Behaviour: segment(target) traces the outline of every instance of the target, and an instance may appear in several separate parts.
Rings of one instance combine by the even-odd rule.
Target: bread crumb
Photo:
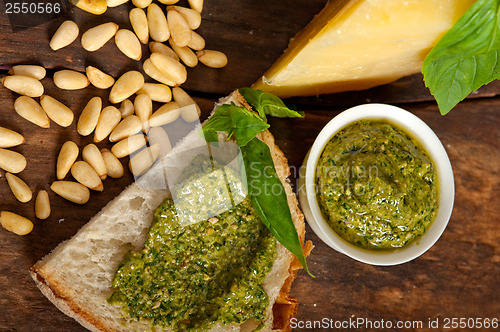
[[[63,222],[64,221],[66,220],[64,218],[60,218],[62,219],[59,219],[59,223]]]

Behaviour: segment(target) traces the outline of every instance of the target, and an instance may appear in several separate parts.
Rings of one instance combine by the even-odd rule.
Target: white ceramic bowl
[[[352,258],[365,263],[375,265],[394,265],[404,263],[414,259],[429,249],[438,239],[446,227],[452,212],[454,197],[454,179],[450,161],[444,148],[437,136],[424,122],[411,113],[398,107],[384,104],[365,104],[348,109],[331,120],[320,132],[304,161],[299,178],[299,199],[306,218],[310,226],[320,239],[332,248]],[[315,170],[320,156],[325,146],[332,137],[340,130],[351,123],[362,119],[384,120],[397,126],[419,141],[430,156],[434,163],[437,170],[439,197],[439,208],[435,219],[425,233],[407,246],[398,249],[381,251],[364,249],[353,245],[346,241],[329,227],[319,207],[315,190]]]

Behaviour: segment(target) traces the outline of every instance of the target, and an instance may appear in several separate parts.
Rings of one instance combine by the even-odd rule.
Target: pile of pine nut
[[[92,97],[80,113],[76,126],[77,132],[84,137],[93,134],[94,144],[87,144],[81,151],[82,160],[77,160],[81,149],[72,141],[65,142],[60,149],[57,160],[56,173],[57,180],[50,185],[50,189],[59,196],[78,204],[85,204],[90,198],[90,190],[100,191],[104,189],[103,181],[108,177],[119,178],[125,173],[120,159],[131,155],[128,167],[135,176],[140,176],[148,170],[156,160],[172,150],[167,132],[161,126],[174,122],[180,117],[187,122],[198,121],[201,111],[195,101],[179,86],[187,80],[186,66],[193,67],[200,62],[209,67],[222,69],[227,63],[227,57],[221,52],[205,49],[205,40],[195,30],[200,26],[203,0],[188,0],[190,8],[174,5],[180,0],[158,0],[158,5],[151,0],[131,0],[135,7],[128,14],[133,31],[122,29],[113,22],[104,23],[85,31],[81,36],[81,45],[88,52],[95,52],[113,38],[118,49],[131,60],[140,61],[143,57],[141,43],[148,44],[151,54],[143,63],[143,70],[155,83],[146,83],[143,74],[137,71],[128,71],[117,79],[92,66],[86,67],[85,74],[71,70],[60,70],[54,73],[53,82],[61,90],[77,90],[86,88],[90,84],[100,89],[110,89],[109,98],[110,105],[104,107],[101,97]],[[74,111],[53,97],[45,94],[41,81],[46,75],[45,68],[35,65],[15,65],[1,81],[5,87],[20,95],[14,102],[14,109],[23,118],[42,128],[49,128],[51,120],[59,126],[68,127],[74,122]],[[23,155],[8,149],[23,143],[25,139],[21,134],[0,126],[0,169],[4,169],[7,182],[17,200],[25,204],[33,198],[29,185],[16,175],[25,169],[27,162]],[[81,33],[77,24],[69,20],[62,23],[49,42],[51,49],[57,51],[73,43]],[[3,210],[0,214],[0,225],[19,236],[32,232],[34,222],[22,216]],[[78,7],[90,13],[98,15],[104,13],[108,7],[116,7],[130,0],[97,0],[77,1],[69,0]],[[47,190],[39,190],[35,202],[35,214],[38,219],[47,219],[51,212],[49,196]],[[110,150],[103,148],[99,149],[96,144],[106,139],[116,144]],[[153,112],[153,101],[164,104]],[[66,180],[69,173],[74,180]],[[135,95],[134,101],[129,99]]]

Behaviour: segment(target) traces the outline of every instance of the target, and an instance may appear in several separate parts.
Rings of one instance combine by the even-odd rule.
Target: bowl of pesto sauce
[[[359,261],[375,265],[394,265],[407,262],[423,254],[437,241],[446,227],[452,212],[454,197],[454,179],[450,161],[440,140],[424,122],[410,112],[394,106],[382,104],[364,104],[344,111],[329,122],[319,134],[305,159],[301,172],[299,187],[299,199],[308,223],[316,234],[330,247]]]

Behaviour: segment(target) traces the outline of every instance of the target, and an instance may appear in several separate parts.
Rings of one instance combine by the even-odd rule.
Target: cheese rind
[[[409,0],[405,1],[381,0],[343,0],[329,2],[321,13],[316,16],[307,27],[291,40],[289,47],[275,63],[252,87],[276,94],[280,97],[303,96],[364,89],[391,82],[399,78],[419,72],[426,55],[442,36],[475,1],[471,0]]]

